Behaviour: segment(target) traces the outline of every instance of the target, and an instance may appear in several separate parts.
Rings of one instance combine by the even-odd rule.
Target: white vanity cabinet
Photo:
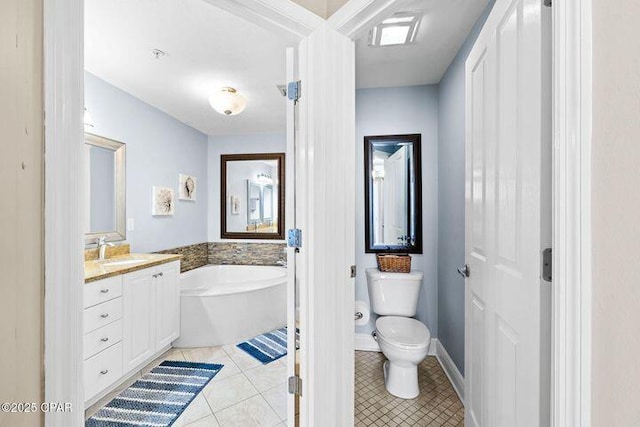
[[[164,264],[85,284],[84,289],[84,365],[85,403],[90,404],[101,397],[118,383],[132,374],[157,357],[179,336],[179,283],[180,261],[173,261]]]
[[[169,345],[179,337],[180,329],[180,295],[179,282],[180,264],[176,262],[159,266],[156,280],[161,283],[155,287],[156,293],[156,305],[157,309],[155,314],[156,324],[155,345],[156,349],[160,349]]]
[[[159,350],[170,345],[179,336],[179,261],[170,263],[124,275],[123,291],[124,305],[124,364],[125,370],[134,369],[152,356]]]

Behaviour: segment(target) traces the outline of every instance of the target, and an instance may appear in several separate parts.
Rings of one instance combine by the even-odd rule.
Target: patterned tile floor
[[[121,391],[164,360],[182,360],[224,364],[224,368],[220,372],[195,399],[172,426],[179,427],[219,427],[286,426],[286,358],[264,365],[233,346],[184,349],[172,349],[156,360],[86,411],[87,418],[107,403]],[[419,366],[419,382],[421,393],[416,399],[405,400],[394,397],[385,390],[382,370],[382,365],[385,359],[382,353],[357,351],[355,355],[355,427],[410,426],[456,427],[464,425],[464,408],[435,357],[427,357]]]
[[[184,349],[171,349],[104,398],[88,409],[84,415],[88,418],[130,384],[164,360],[181,360],[223,364],[224,367],[194,400],[171,427],[250,427],[257,426],[274,427],[286,426],[286,358],[282,358],[269,364],[264,365],[235,346],[231,346]]]
[[[448,427],[464,426],[464,408],[448,379],[435,357],[429,356],[418,366],[420,394],[417,398],[409,400],[397,398],[388,393],[385,388],[382,367],[385,360],[383,353],[357,351],[355,359],[355,423],[356,427],[408,426],[415,427],[419,426]]]

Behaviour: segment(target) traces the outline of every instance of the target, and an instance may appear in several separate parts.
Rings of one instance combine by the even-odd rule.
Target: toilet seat
[[[376,328],[378,337],[383,339],[389,344],[398,348],[410,350],[416,350],[426,348],[430,343],[431,335],[429,329],[421,322],[415,319],[411,318],[396,316],[384,316],[377,319],[376,324]]]

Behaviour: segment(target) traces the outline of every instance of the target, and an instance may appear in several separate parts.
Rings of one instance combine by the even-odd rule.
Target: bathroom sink
[[[147,260],[139,259],[126,259],[124,260],[107,260],[100,262],[104,266],[127,266],[139,264],[144,262]]]

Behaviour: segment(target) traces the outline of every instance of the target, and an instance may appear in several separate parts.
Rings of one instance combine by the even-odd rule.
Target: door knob
[[[468,278],[470,275],[470,268],[468,264],[466,264],[461,267],[458,267],[457,269],[458,273],[464,277],[464,278]]]

